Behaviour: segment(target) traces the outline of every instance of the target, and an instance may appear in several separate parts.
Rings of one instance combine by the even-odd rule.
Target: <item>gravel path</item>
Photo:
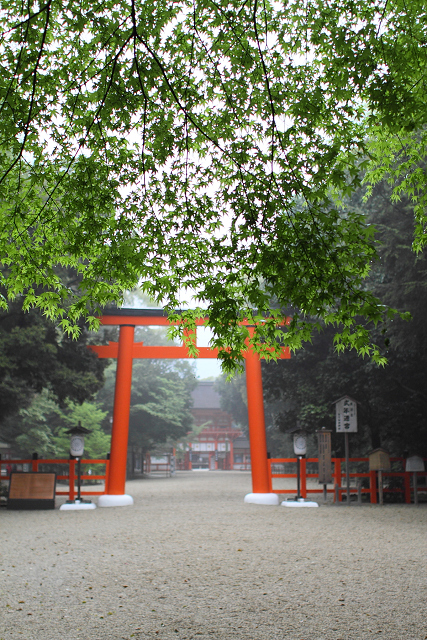
[[[426,595],[427,506],[323,506],[318,509],[288,509],[242,503],[245,494],[251,491],[250,475],[245,472],[179,472],[175,478],[156,478],[130,482],[126,490],[136,499],[133,507],[102,509],[91,511],[0,511],[1,575],[0,640],[187,640],[277,640],[364,640],[376,637],[386,640],[426,640],[427,634]]]

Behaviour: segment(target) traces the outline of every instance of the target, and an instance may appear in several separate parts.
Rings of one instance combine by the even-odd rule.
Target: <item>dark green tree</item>
[[[98,359],[87,347],[89,340],[89,333],[83,327],[78,339],[74,340],[62,332],[55,324],[43,317],[37,309],[25,312],[22,309],[22,300],[18,300],[9,306],[9,310],[0,312],[0,432],[5,440],[13,444],[30,429],[38,423],[37,431],[42,430],[42,424],[46,423],[46,415],[58,405],[58,409],[65,407],[69,400],[79,404],[91,398],[103,385],[106,362]],[[49,399],[46,406],[30,407],[34,397],[44,391],[48,392]],[[18,413],[21,409],[31,412],[24,417]]]
[[[96,403],[86,401],[81,404],[66,402],[62,409],[48,391],[44,389],[42,393],[33,395],[31,404],[6,418],[2,424],[2,436],[6,436],[7,442],[11,444],[15,455],[27,457],[36,451],[41,458],[68,458],[70,450],[70,436],[64,432],[71,427],[75,426],[80,422],[82,426],[90,430],[90,434],[85,437],[85,458],[104,458],[110,449],[110,437],[103,428],[103,424],[106,414]]]
[[[332,346],[332,330],[328,326],[302,351],[297,352],[291,360],[263,365],[264,383],[267,398],[283,401],[282,409],[277,416],[277,427],[284,431],[296,425],[297,419],[312,432],[324,425],[335,430],[335,412],[333,402],[346,393],[358,401],[359,434],[352,437],[352,452],[364,454],[372,447],[384,446],[396,455],[402,455],[405,450],[427,454],[427,426],[425,417],[427,348],[425,321],[427,301],[426,259],[423,254],[415,256],[411,249],[414,220],[412,207],[408,201],[393,202],[389,185],[381,181],[374,189],[371,197],[365,203],[362,190],[356,193],[351,204],[356,208],[362,208],[370,221],[378,229],[379,259],[372,267],[369,285],[376,294],[393,307],[410,311],[413,319],[408,322],[398,318],[388,320],[385,325],[376,330],[376,339],[388,361],[387,367],[379,367],[368,359],[361,359],[348,351],[338,354]],[[333,436],[336,454],[343,454],[343,438],[338,434]]]
[[[0,315],[1,364],[0,369],[0,416],[2,417],[15,408],[25,396],[31,396],[31,392],[39,392],[45,388],[49,389],[61,404],[68,398],[80,403],[89,398],[102,386],[105,363],[98,359],[87,347],[89,340],[89,333],[82,331],[78,340],[73,340],[62,332],[52,323],[46,320],[38,311],[23,312],[19,305]]]
[[[192,429],[193,421],[191,411],[192,403],[191,392],[197,383],[192,365],[186,361],[162,360],[136,360],[133,365],[131,407],[129,430],[129,444],[141,447],[146,451],[153,449],[156,445],[164,443],[168,440],[175,440],[185,435]],[[106,383],[103,389],[97,394],[97,399],[111,417],[113,408],[115,376],[115,364],[106,371]]]

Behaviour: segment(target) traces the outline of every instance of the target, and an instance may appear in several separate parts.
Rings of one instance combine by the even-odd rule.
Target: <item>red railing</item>
[[[297,473],[275,473],[274,465],[296,464],[297,458],[268,459],[270,492],[280,494],[295,494],[297,489],[273,489],[273,480],[277,478],[297,478]],[[411,482],[412,472],[398,471],[383,472],[383,479],[386,480],[391,477],[403,477],[403,488],[384,486],[383,493],[403,493],[405,502],[410,505],[412,491]],[[323,488],[307,488],[307,479],[318,479],[318,473],[307,473],[307,463],[318,463],[318,458],[302,458],[300,462],[300,489],[302,498],[306,498],[308,493],[315,494],[323,494]],[[345,464],[345,458],[332,458],[333,469],[332,473],[334,488],[327,489],[327,493],[337,494],[340,502],[342,501],[342,495],[347,489],[342,482],[346,475],[342,469]],[[377,504],[377,471],[372,471],[349,473],[350,480],[354,478],[369,478],[369,487],[362,487],[358,490],[363,494],[369,494],[371,504]],[[362,462],[368,464],[370,458],[349,458],[349,463]],[[392,464],[399,462],[404,468],[405,458],[393,457],[389,459]],[[418,492],[427,491],[427,486],[422,485],[417,487]],[[418,472],[418,478],[427,476],[427,472]],[[350,492],[354,494],[356,488],[350,486]]]
[[[76,460],[64,459],[0,459],[0,481],[10,480],[9,470],[5,476],[1,474],[2,467],[5,467],[7,471],[12,466],[20,465],[18,466],[29,465],[31,472],[38,472],[43,465],[68,465],[68,474],[56,474],[57,481],[66,480],[68,483],[68,490],[62,490],[57,486],[56,495],[61,495],[68,496],[68,500],[74,500],[77,494],[77,490],[75,485],[77,480],[76,465]],[[105,474],[95,475],[81,473],[80,480],[101,480],[105,481],[104,490],[100,491],[92,490],[81,487],[81,496],[89,496],[102,495],[107,493],[107,482],[109,463],[109,459],[81,459],[81,465],[91,465],[100,464],[105,465]]]

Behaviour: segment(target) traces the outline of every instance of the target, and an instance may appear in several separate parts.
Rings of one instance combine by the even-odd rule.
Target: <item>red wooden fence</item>
[[[66,495],[70,500],[74,500],[76,495],[76,461],[67,459],[22,459],[16,460],[0,459],[0,480],[9,480],[9,469],[14,465],[28,465],[33,472],[37,472],[42,465],[68,465],[68,474],[57,474],[57,481],[65,480],[68,484],[68,490],[63,490],[57,485],[56,495]],[[296,458],[276,458],[268,460],[270,492],[281,494],[295,494],[297,489],[274,489],[273,484],[274,479],[281,478],[291,478],[296,480],[297,473],[277,473],[277,467],[292,464],[296,465]],[[81,480],[98,480],[105,481],[104,490],[81,489],[81,496],[88,496],[101,495],[107,493],[107,483],[109,459],[82,459],[81,465],[91,465],[100,464],[105,465],[105,474],[94,475],[86,474],[81,474]],[[412,472],[402,471],[383,472],[383,478],[386,484],[389,477],[403,478],[403,488],[384,486],[384,493],[403,493],[405,502],[410,504],[412,491],[411,482]],[[307,473],[307,463],[318,463],[318,458],[302,458],[300,467],[301,497],[306,498],[308,493],[315,494],[323,494],[323,488],[317,488],[307,487],[307,479],[318,479],[318,473]],[[342,494],[346,492],[346,488],[343,484],[345,462],[345,458],[332,458],[334,469],[332,474],[334,487],[326,490],[335,495],[335,486],[338,486],[338,499],[342,502]],[[367,470],[366,472],[349,473],[350,480],[356,478],[369,478],[369,487],[361,487],[361,493],[369,494],[371,503],[377,503],[377,485],[376,472]],[[368,468],[369,458],[350,458],[349,463],[364,462]],[[405,458],[391,458],[392,465],[396,467],[398,462],[403,469]],[[427,486],[418,485],[418,492],[427,492]],[[418,472],[418,478],[427,477],[427,472]],[[3,466],[7,471],[6,476],[1,473]],[[351,492],[355,494],[356,488],[351,486]]]
[[[366,472],[349,473],[351,493],[355,493],[357,489],[351,485],[351,480],[355,478],[368,478],[370,487],[362,487],[361,492],[369,495],[371,504],[377,504],[377,482],[376,471],[369,471],[369,458],[350,458],[349,463],[361,462],[366,463],[367,468]],[[297,489],[273,489],[273,481],[277,478],[297,478],[297,473],[283,473],[277,472],[277,467],[292,463],[296,466],[297,458],[275,458],[268,461],[270,485],[270,492],[280,494],[295,494]],[[387,479],[392,477],[403,478],[403,488],[384,486],[384,493],[403,493],[405,502],[411,504],[411,480],[413,472],[397,471],[383,472],[383,480],[387,486]],[[318,479],[318,473],[307,473],[307,463],[318,463],[318,458],[301,458],[300,470],[301,496],[306,499],[308,493],[315,494],[323,494],[323,488],[307,488],[307,479]],[[333,468],[333,487],[326,491],[335,495],[335,486],[338,486],[338,493],[339,501],[342,502],[342,494],[346,492],[346,487],[343,487],[343,479],[346,475],[342,468],[345,467],[345,458],[332,458]],[[394,467],[400,466],[404,469],[405,458],[391,457],[391,462]],[[418,492],[427,491],[427,486],[418,486]],[[418,478],[427,476],[427,472],[418,472]]]
[[[9,472],[12,466],[19,465],[27,465],[31,467],[31,471],[36,472],[42,467],[46,465],[68,465],[68,474],[57,474],[57,481],[65,480],[68,484],[68,489],[63,491],[57,483],[56,495],[67,495],[69,500],[74,500],[76,495],[76,489],[75,484],[77,480],[76,465],[76,461],[68,459],[0,459],[0,480],[10,480]],[[101,480],[105,481],[104,490],[97,490],[81,488],[81,497],[87,496],[102,495],[107,493],[107,484],[106,479],[108,476],[109,459],[81,459],[81,465],[91,465],[100,464],[105,465],[105,474],[95,475],[81,473],[81,480]],[[7,471],[6,475],[1,474],[2,466]]]

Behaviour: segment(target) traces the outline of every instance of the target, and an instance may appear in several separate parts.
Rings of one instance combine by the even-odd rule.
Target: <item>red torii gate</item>
[[[99,497],[98,506],[121,506],[133,504],[133,498],[125,493],[126,471],[133,358],[169,358],[178,359],[191,357],[186,346],[144,346],[142,342],[134,342],[134,334],[135,326],[168,326],[172,324],[162,310],[144,309],[120,309],[104,313],[100,318],[101,324],[119,326],[119,341],[103,345],[89,347],[102,358],[117,358],[117,365],[109,473],[107,481],[107,493]],[[278,495],[269,492],[269,483],[261,366],[260,358],[258,354],[249,349],[243,353],[246,365],[249,429],[253,492],[245,497],[245,502],[264,504],[279,504]],[[217,358],[218,350],[207,347],[198,347],[198,358]],[[289,349],[283,348],[281,358],[290,359]],[[196,326],[205,326],[204,318],[196,321]],[[248,323],[244,323],[252,335],[255,328]]]

